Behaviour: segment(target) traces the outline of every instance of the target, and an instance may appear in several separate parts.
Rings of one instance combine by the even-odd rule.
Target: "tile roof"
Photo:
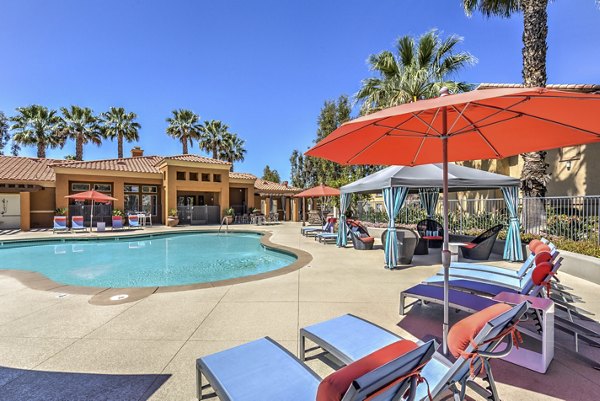
[[[146,173],[154,173],[156,174],[161,173],[155,165],[163,158],[159,156],[142,156],[140,157],[135,157],[116,159],[110,159],[87,161],[57,161],[52,164],[53,167],[64,167],[78,169],[94,169],[101,170]]]
[[[230,172],[229,174],[229,178],[238,179],[251,179],[255,180],[258,178],[257,177],[253,175],[248,173]]]
[[[589,93],[600,93],[600,84],[548,84],[545,88],[557,90],[580,92]],[[491,83],[482,83],[478,85],[477,90],[484,89],[507,88],[522,88],[525,86],[523,84]]]
[[[193,162],[213,164],[230,165],[231,163],[224,161],[192,154],[183,154],[181,155],[169,156],[161,159],[188,161]]]
[[[55,175],[54,170],[50,167],[51,163],[58,161],[53,159],[43,159],[23,157],[5,156],[0,156],[0,180],[34,181],[55,181]]]
[[[257,179],[254,186],[257,191],[261,193],[281,193],[285,192],[290,193],[297,193],[302,191],[302,189],[286,185],[286,183],[277,183],[261,179]]]

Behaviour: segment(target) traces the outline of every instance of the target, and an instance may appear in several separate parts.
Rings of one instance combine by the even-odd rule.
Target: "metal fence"
[[[112,217],[113,205],[95,204],[93,212],[93,221],[95,225],[98,222],[103,222],[108,225],[112,224]],[[73,216],[83,216],[84,221],[84,225],[89,227],[90,223],[91,205],[76,204],[74,205],[68,205],[68,215],[72,217]]]
[[[592,241],[600,245],[599,225],[600,205],[600,196],[580,196],[568,197],[559,197],[533,198],[525,197],[519,198],[519,210],[522,232],[540,236],[559,237],[576,241]],[[508,225],[508,214],[504,199],[471,199],[449,200],[449,229],[451,233],[460,234],[475,235],[498,224]],[[407,226],[414,226],[420,221],[427,217],[421,206],[418,196],[410,195],[407,199],[395,223]],[[383,203],[364,201],[357,204],[356,217],[360,220],[382,225],[387,223],[387,216]],[[438,204],[434,218],[439,221],[443,220],[441,198]]]
[[[213,206],[203,205],[201,206],[179,206],[177,209],[180,223],[185,224],[199,225],[208,224],[218,224],[220,221],[220,206]]]

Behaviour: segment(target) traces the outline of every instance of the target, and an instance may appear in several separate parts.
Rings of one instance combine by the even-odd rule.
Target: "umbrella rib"
[[[478,126],[461,112],[461,113],[457,118],[457,120],[462,117],[465,120],[471,125],[473,126],[473,130],[482,138],[491,150],[495,153],[496,157],[501,157],[500,153],[498,151],[487,138],[480,130]],[[458,112],[454,106],[451,107]],[[506,121],[508,120],[503,120]]]
[[[502,119],[502,120],[495,121],[485,124],[478,125],[477,121],[473,123],[472,126],[466,127],[449,135],[450,136],[456,136],[468,133],[473,131],[477,131],[479,129],[492,126],[495,125],[514,119],[522,117],[522,115],[516,115],[508,117]]]
[[[375,126],[389,129],[391,131],[387,133],[387,134],[399,137],[421,137],[425,134],[419,131],[403,129],[392,126],[385,125],[379,124],[372,124]],[[407,134],[398,134],[394,132],[390,132],[392,131],[403,131]]]
[[[425,140],[430,136],[426,133],[422,138],[422,139],[419,145],[411,162],[411,165],[415,165],[417,159],[425,143]],[[435,113],[432,119],[432,124],[436,119],[439,113],[440,109],[438,108]],[[433,129],[433,127],[429,126],[429,127]]]
[[[554,120],[538,116],[525,112],[515,111],[498,107],[474,102],[476,105],[487,108],[498,110],[498,112],[491,115],[485,118],[488,118],[503,111],[519,114],[519,117],[524,116],[543,121],[548,123],[557,125],[572,129],[596,136],[600,138],[600,133],[592,131]],[[520,103],[518,103],[509,107],[513,107]]]

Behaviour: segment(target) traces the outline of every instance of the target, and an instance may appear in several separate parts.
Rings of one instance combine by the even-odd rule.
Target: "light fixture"
[[[572,162],[569,160],[567,161],[566,162],[566,167],[567,171],[570,171],[572,166]]]

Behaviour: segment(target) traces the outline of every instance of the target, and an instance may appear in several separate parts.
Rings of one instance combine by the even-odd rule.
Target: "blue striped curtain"
[[[384,248],[385,252],[385,268],[395,268],[398,264],[398,244],[395,224],[395,220],[408,194],[408,188],[406,187],[383,188],[383,200],[388,216],[388,225]]]
[[[434,216],[438,201],[439,197],[439,188],[419,188],[419,193],[422,209],[426,210],[427,216],[430,220]]]
[[[340,212],[338,229],[338,233],[336,243],[338,247],[346,246],[347,244],[348,227],[346,222],[346,218],[345,214],[349,206],[351,193],[340,193]]]
[[[509,226],[503,256],[505,260],[514,261],[523,261],[523,254],[520,233],[520,225],[518,215],[518,187],[514,186],[512,187],[501,187],[504,199],[506,203],[509,214]]]

